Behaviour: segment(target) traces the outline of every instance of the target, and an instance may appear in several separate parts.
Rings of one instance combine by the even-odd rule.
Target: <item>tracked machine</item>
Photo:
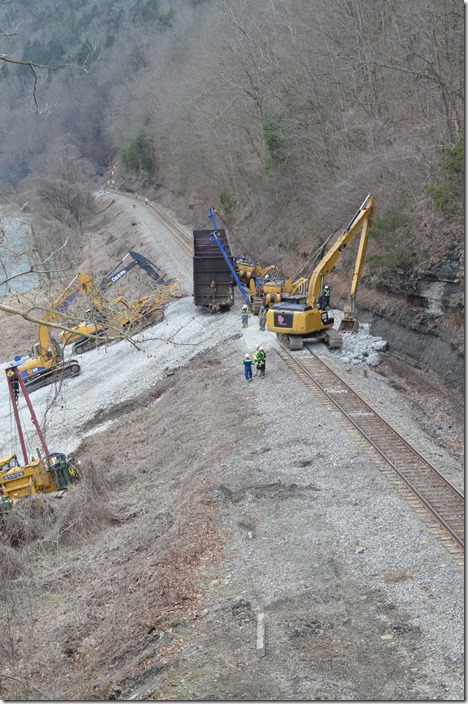
[[[77,360],[72,359],[64,360],[62,348],[51,334],[52,328],[49,324],[54,324],[61,320],[65,312],[78,295],[82,292],[88,293],[92,287],[91,278],[83,274],[77,274],[52,305],[52,309],[43,316],[43,321],[38,326],[38,342],[34,344],[29,355],[24,357],[16,355],[13,364],[18,371],[27,389],[31,391],[61,380],[78,375],[82,369]]]
[[[50,452],[38,422],[25,384],[16,366],[5,370],[11,403],[13,409],[15,422],[23,457],[23,464],[19,462],[16,453],[12,453],[0,459],[0,516],[10,511],[16,500],[31,496],[35,494],[58,492],[59,496],[80,478],[80,472],[78,466],[63,453],[57,452]],[[24,397],[39,439],[43,451],[36,450],[37,457],[29,457],[18,405],[20,394]]]
[[[164,317],[164,305],[170,297],[175,295],[179,287],[179,280],[168,277],[144,256],[134,251],[129,251],[111,271],[107,273],[98,286],[95,288],[88,276],[90,286],[87,292],[92,307],[88,310],[89,318],[70,330],[61,333],[60,340],[63,345],[73,344],[73,354],[80,354],[108,342],[111,335],[132,334],[161,321]],[[135,267],[139,267],[158,283],[156,293],[141,297],[129,302],[121,295],[107,302],[103,294]]]
[[[345,312],[347,317],[345,325],[355,328],[354,307],[355,297],[365,255],[371,215],[374,209],[374,198],[372,194],[368,195],[352,219],[327,254],[325,254],[313,271],[307,285],[306,294],[300,293],[305,287],[305,279],[300,279],[292,285],[293,295],[283,296],[281,302],[273,304],[267,312],[267,329],[276,333],[279,340],[292,350],[302,350],[305,341],[315,339],[321,340],[331,348],[339,348],[343,344],[340,332],[334,328],[334,320],[332,311],[324,309],[320,304],[323,292],[325,278],[335,266],[345,250],[360,230],[361,234],[354,270],[350,301]]]

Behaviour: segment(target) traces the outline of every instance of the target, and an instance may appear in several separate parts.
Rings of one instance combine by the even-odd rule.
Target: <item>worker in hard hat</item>
[[[257,351],[257,358],[256,360],[257,372],[260,377],[265,377],[266,361],[266,352],[262,346],[260,346]]]
[[[258,319],[259,325],[260,330],[263,331],[265,330],[266,322],[267,310],[265,306],[261,305],[258,315]]]
[[[318,307],[322,310],[329,310],[330,308],[330,300],[331,292],[330,288],[328,284],[325,284],[321,295],[319,298],[319,305]]]
[[[253,381],[252,380],[252,365],[253,361],[248,353],[246,353],[243,361],[245,378],[247,382]]]
[[[244,304],[241,309],[240,314],[241,312],[241,318],[242,326],[243,328],[247,328],[248,326],[250,311],[249,307],[245,304]]]

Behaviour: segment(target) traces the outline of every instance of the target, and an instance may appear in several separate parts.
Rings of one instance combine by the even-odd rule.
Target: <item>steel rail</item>
[[[191,238],[178,223],[165,213],[156,205],[152,201],[146,205],[166,227],[182,246],[188,254],[193,255],[193,243]]]
[[[297,357],[282,345],[280,355],[296,373],[300,370],[299,377],[303,376],[322,392],[376,451],[451,537],[459,547],[464,547],[464,494],[456,487],[353,389],[324,361],[307,348],[311,356],[307,358]]]
[[[146,202],[140,199],[137,201],[134,195],[115,189],[111,189],[107,188],[106,192],[115,194],[130,200],[138,202],[138,205],[142,205],[148,208],[161,222],[171,233],[188,254],[193,255],[193,244],[192,239],[178,223],[168,215],[158,206],[152,201]]]

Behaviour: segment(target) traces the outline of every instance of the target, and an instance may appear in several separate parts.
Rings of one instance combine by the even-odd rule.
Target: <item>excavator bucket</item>
[[[358,332],[359,328],[359,323],[355,317],[351,314],[347,315],[345,314],[342,319],[339,326],[338,331],[341,332],[347,332],[354,333]]]
[[[338,332],[347,332],[354,333],[358,332],[359,328],[359,322],[355,317],[354,312],[352,307],[348,302],[344,306],[344,314],[339,326]]]

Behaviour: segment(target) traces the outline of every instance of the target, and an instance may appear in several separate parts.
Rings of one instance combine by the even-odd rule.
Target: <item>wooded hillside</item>
[[[422,269],[437,261],[454,241],[462,241],[464,148],[464,6],[460,0],[333,0],[269,0],[247,3],[242,0],[110,0],[73,2],[16,0],[2,7],[2,79],[0,169],[4,193],[35,204],[49,231],[68,229],[78,239],[90,201],[87,193],[112,170],[154,196],[164,188],[192,208],[193,226],[207,226],[206,207],[218,204],[240,247],[253,256],[281,259],[290,267],[298,267],[335,231],[344,226],[370,190],[378,203],[367,273],[382,281],[395,272]],[[12,62],[34,62],[36,67]]]

